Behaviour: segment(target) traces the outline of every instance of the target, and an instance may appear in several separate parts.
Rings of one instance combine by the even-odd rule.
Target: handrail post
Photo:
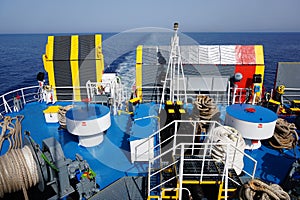
[[[230,81],[228,81],[228,85],[227,96],[227,105],[231,104],[230,103],[230,92],[231,88]]]
[[[179,180],[179,199],[181,200],[182,198],[182,190],[183,174],[184,158],[184,144],[181,144],[181,154],[180,158],[181,156],[180,165]]]
[[[22,87],[21,91],[23,102],[24,106],[26,103],[26,102],[23,89]]]
[[[196,122],[193,122],[194,126],[193,124],[193,137],[192,150],[192,155],[194,155],[194,147],[195,143],[194,145],[195,141],[196,129]],[[200,132],[200,134],[201,134],[201,133]]]
[[[176,153],[176,149],[175,148],[177,140],[176,141],[177,136],[178,122],[179,121],[175,121],[175,129],[174,133],[173,148],[173,155],[174,157]]]
[[[4,96],[3,94],[2,98],[5,110],[6,113],[8,113],[8,109],[11,113],[12,111],[4,97]]]
[[[2,99],[5,110],[6,113],[8,113],[8,108],[7,110],[6,104],[7,104],[5,99],[4,96],[3,94]]]
[[[149,159],[148,166],[148,198],[150,195],[150,191],[151,187],[150,182],[151,184],[151,175],[150,177],[151,173],[151,163]]]
[[[253,171],[252,176],[252,180],[255,176],[256,169],[257,165],[257,162],[255,162]]]
[[[225,169],[225,192],[224,197],[225,195],[225,200],[227,200],[228,190],[228,169],[229,155],[228,156],[229,148],[229,144],[226,145],[226,151],[227,149],[226,154]]]
[[[233,90],[233,95],[232,104],[235,104],[236,94],[236,92],[237,88],[235,86]]]
[[[150,163],[150,146],[151,144],[150,143],[151,139],[148,139],[148,160]],[[153,162],[154,162],[154,161],[153,160]]]
[[[202,158],[201,171],[200,182],[202,182],[203,178],[203,174],[205,165],[203,164],[205,164],[205,160],[207,149],[207,144],[204,143],[204,153]]]

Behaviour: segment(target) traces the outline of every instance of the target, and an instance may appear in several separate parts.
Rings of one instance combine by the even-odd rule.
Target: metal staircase
[[[144,143],[151,141],[151,138],[160,138],[160,133],[165,132],[168,128],[173,127],[174,132],[170,137],[166,138],[150,148],[146,149],[144,154],[160,147],[160,153],[149,159],[148,178],[148,188],[147,192],[148,200],[157,199],[188,199],[194,195],[189,189],[191,186],[218,186],[217,197],[213,198],[218,200],[225,199],[230,199],[236,191],[238,187],[242,185],[242,182],[232,166],[238,167],[233,162],[228,159],[228,155],[225,156],[224,160],[220,161],[212,159],[212,146],[217,145],[226,146],[227,149],[234,148],[236,153],[240,153],[244,155],[244,159],[250,159],[253,163],[253,168],[250,172],[242,169],[243,173],[250,179],[254,178],[256,166],[256,161],[251,157],[230,144],[226,143],[212,143],[205,139],[201,142],[196,139],[200,137],[205,138],[209,138],[212,130],[217,127],[222,125],[215,121],[201,121],[179,120],[174,120],[150,136]],[[199,123],[206,123],[209,127],[206,133],[197,134],[195,126]],[[141,157],[143,154],[139,154]]]

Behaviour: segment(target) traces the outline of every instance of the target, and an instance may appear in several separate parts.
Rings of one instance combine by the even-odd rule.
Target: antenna
[[[171,48],[170,57],[169,57],[167,70],[164,82],[161,100],[159,112],[161,111],[161,107],[162,105],[165,101],[165,96],[166,88],[168,87],[170,91],[169,95],[169,99],[173,102],[176,100],[180,100],[183,98],[180,96],[184,96],[184,102],[187,102],[186,88],[186,84],[182,64],[179,42],[178,31],[179,26],[177,22],[173,25],[174,35],[171,39]]]

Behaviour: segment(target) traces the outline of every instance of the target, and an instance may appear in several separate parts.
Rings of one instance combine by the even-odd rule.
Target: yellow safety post
[[[79,70],[78,56],[79,52],[78,41],[78,35],[73,35],[71,36],[71,40],[70,59],[70,63],[72,75],[73,94],[74,99],[75,101],[79,101],[81,100],[80,89]]]
[[[104,59],[102,51],[102,35],[98,34],[95,34],[95,51],[96,67],[96,76],[97,82],[101,82],[102,80],[102,75],[104,71]]]
[[[46,50],[44,55],[43,53],[42,60],[43,58],[44,68],[47,73],[48,73],[48,77],[49,85],[54,89],[53,93],[53,97],[56,102],[57,100],[56,91],[55,86],[56,88],[54,73],[53,54],[54,56],[54,36],[48,36],[48,42],[46,45]]]
[[[136,92],[137,96],[141,101],[142,99],[142,52],[143,46],[141,45],[139,45],[136,50]]]

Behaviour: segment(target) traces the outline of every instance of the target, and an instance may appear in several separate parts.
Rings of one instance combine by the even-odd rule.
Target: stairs
[[[240,178],[237,174],[235,170],[233,168],[229,168],[228,171],[228,183],[227,194],[227,198],[230,198],[234,196],[237,191],[238,188],[243,184]],[[224,182],[222,182],[219,187],[219,189],[218,200],[225,199],[225,189]],[[219,171],[223,171],[224,169],[224,164],[221,162],[217,162],[216,165]]]
[[[213,175],[218,174],[219,174],[219,172],[215,164],[215,162],[204,162],[201,160],[198,159],[203,159],[199,156],[185,156],[184,158],[190,160],[184,161],[183,172],[183,174],[205,174],[208,176],[202,176],[202,182],[217,182],[222,181],[219,179],[221,178]],[[184,175],[183,178],[184,182],[191,182],[195,181],[199,182],[199,176],[193,176],[189,175],[189,176]],[[212,159],[210,158],[205,158],[208,159]],[[179,169],[179,166],[176,168]],[[179,174],[179,171],[176,172]],[[178,164],[180,163],[179,161]],[[203,167],[203,171],[202,169]]]
[[[149,163],[148,183],[148,200],[157,199],[178,199],[183,200],[190,196],[197,199],[217,199],[219,200],[232,198],[236,193],[244,181],[237,174],[233,168],[228,168],[234,164],[228,160],[220,161],[213,160],[211,148],[215,145],[221,145],[218,143],[212,143],[208,142],[204,139],[199,142],[195,142],[195,138],[201,136],[197,135],[195,127],[200,121],[180,120],[176,120],[169,123],[152,135],[149,139],[155,137],[159,136],[161,142],[157,145],[160,147],[160,154],[151,159]],[[251,179],[255,175],[256,161],[245,153],[245,159],[251,159],[254,163],[253,171],[243,171],[246,176]],[[208,130],[206,134],[200,134],[204,138],[209,137],[209,131],[214,129],[217,126],[222,126],[217,122],[207,121]],[[163,137],[166,133],[170,137]],[[235,148],[229,144],[222,144]],[[208,194],[213,192],[213,195]]]

